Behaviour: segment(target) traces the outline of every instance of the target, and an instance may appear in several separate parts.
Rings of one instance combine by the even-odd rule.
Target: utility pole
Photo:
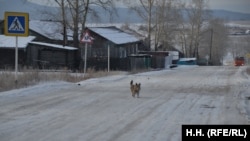
[[[213,28],[211,28],[211,35],[210,44],[210,48],[209,59],[211,63],[212,57],[212,53],[213,39]]]
[[[108,73],[110,70],[110,45],[108,43]]]

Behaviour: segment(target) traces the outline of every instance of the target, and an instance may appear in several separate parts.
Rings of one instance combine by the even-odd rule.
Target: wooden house
[[[129,56],[132,54],[137,54],[138,50],[142,47],[142,43],[140,39],[133,35],[126,33],[123,31],[113,26],[111,27],[90,27],[86,29],[89,33],[92,38],[94,38],[93,42],[88,49],[88,67],[92,67],[96,69],[107,69],[108,59],[108,53],[110,56],[110,69],[115,70],[130,70],[130,61]]]

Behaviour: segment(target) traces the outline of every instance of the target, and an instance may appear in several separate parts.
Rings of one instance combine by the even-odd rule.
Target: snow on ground
[[[233,22],[228,22],[226,25],[229,27],[237,27],[246,28],[250,28],[250,21],[231,21]]]
[[[117,141],[136,141],[140,140],[147,141],[181,141],[181,125],[186,124],[248,124],[250,112],[249,91],[250,82],[249,77],[245,72],[246,67],[235,67],[231,66],[221,67],[191,67],[189,66],[159,71],[155,71],[129,75],[124,74],[120,75],[91,79],[76,84],[61,82],[50,83],[22,89],[9,91],[0,93],[0,137],[1,141],[31,141],[35,140],[42,141],[67,141],[71,140],[78,141]],[[129,83],[131,80],[142,83],[142,86],[140,98],[133,98],[130,93]]]

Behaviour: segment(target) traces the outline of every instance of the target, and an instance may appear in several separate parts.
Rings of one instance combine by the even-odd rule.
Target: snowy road
[[[81,82],[80,85],[60,82],[56,83],[44,84],[28,88],[0,93],[0,140],[5,141],[105,141],[181,141],[181,125],[186,124],[249,124],[250,102],[250,77],[245,73],[246,67],[187,67],[185,68],[177,68],[170,70],[159,71],[130,75],[120,75],[89,80]],[[131,79],[142,83],[141,98],[133,98],[130,93],[129,84]]]

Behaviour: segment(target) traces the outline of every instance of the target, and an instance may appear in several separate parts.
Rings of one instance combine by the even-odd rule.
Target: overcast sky
[[[209,0],[209,5],[210,9],[220,9],[232,11],[246,13],[250,13],[250,0]],[[46,1],[55,1],[53,0],[27,0],[35,3],[40,3],[40,4],[45,2]],[[182,0],[185,1],[190,1],[188,0]]]

